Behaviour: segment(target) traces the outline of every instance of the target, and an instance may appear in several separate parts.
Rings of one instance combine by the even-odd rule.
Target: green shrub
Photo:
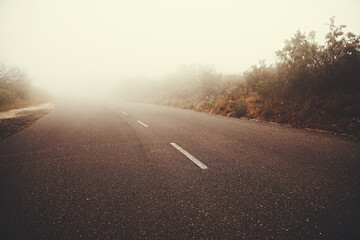
[[[265,107],[263,103],[260,103],[258,106],[258,108],[257,113],[260,114],[264,111],[264,107]]]
[[[14,93],[12,91],[0,88],[0,106],[5,105],[11,104],[15,102],[16,101],[16,97]]]
[[[265,120],[266,119],[267,119],[271,117],[271,115],[272,117],[274,113],[273,112],[271,109],[267,109],[264,113]]]
[[[210,95],[209,99],[208,100],[208,105],[211,106],[212,106],[215,100],[213,95]]]
[[[247,111],[247,104],[245,99],[240,99],[239,101],[231,103],[230,108],[231,108],[233,112],[233,116],[239,118],[245,115]]]

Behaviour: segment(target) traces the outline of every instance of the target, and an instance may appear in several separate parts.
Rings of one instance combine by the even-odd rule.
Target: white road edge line
[[[124,115],[128,115],[126,112],[122,111],[121,111]]]
[[[172,146],[182,153],[187,157],[194,163],[199,167],[202,169],[208,169],[208,167],[193,156],[188,152],[175,143],[170,143]]]
[[[150,127],[148,125],[138,120],[137,121],[137,122],[147,128],[148,127]]]

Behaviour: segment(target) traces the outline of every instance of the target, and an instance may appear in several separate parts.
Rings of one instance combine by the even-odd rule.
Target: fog
[[[332,16],[336,16],[336,24],[347,24],[346,31],[360,33],[360,2],[356,0],[330,1],[255,1],[225,0],[221,1],[189,0],[172,1],[166,0],[99,1],[91,0],[0,0],[0,61],[8,65],[16,65],[25,71],[34,84],[56,94],[70,94],[74,93],[82,95],[106,94],[109,89],[113,89],[135,79],[144,78],[152,80],[160,79],[165,75],[174,71],[182,64],[204,64],[214,65],[219,73],[239,73],[246,70],[264,58],[268,64],[275,61],[275,51],[282,48],[285,39],[289,39],[298,29],[305,32],[316,31],[320,43],[328,28],[328,19]]]

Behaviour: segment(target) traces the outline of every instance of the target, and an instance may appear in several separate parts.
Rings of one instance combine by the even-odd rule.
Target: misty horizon
[[[218,72],[226,74],[237,74],[245,71],[263,59],[270,65],[276,61],[275,52],[282,48],[285,40],[293,36],[297,30],[307,33],[313,31],[317,33],[316,40],[323,44],[325,34],[328,28],[328,19],[336,15],[336,24],[347,24],[346,31],[351,31],[356,34],[360,32],[360,18],[356,13],[360,4],[356,1],[319,1],[315,2],[305,1],[288,3],[281,1],[227,1],[219,3],[204,1],[179,1],[170,3],[166,1],[133,1],[129,3],[114,1],[47,1],[37,0],[35,1],[1,1],[0,6],[0,34],[7,37],[0,39],[0,61],[8,65],[14,65],[26,72],[34,84],[51,92],[69,92],[83,88],[93,89],[112,87],[119,83],[138,78],[158,80],[176,71],[181,65],[213,65]]]

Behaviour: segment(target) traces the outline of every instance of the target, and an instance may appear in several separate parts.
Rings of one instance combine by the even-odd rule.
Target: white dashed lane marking
[[[188,152],[175,143],[170,143],[172,146],[182,153],[194,163],[199,167],[202,169],[208,169],[208,167],[193,156]]]
[[[138,123],[147,128],[150,127],[148,125],[138,120],[137,121]]]

